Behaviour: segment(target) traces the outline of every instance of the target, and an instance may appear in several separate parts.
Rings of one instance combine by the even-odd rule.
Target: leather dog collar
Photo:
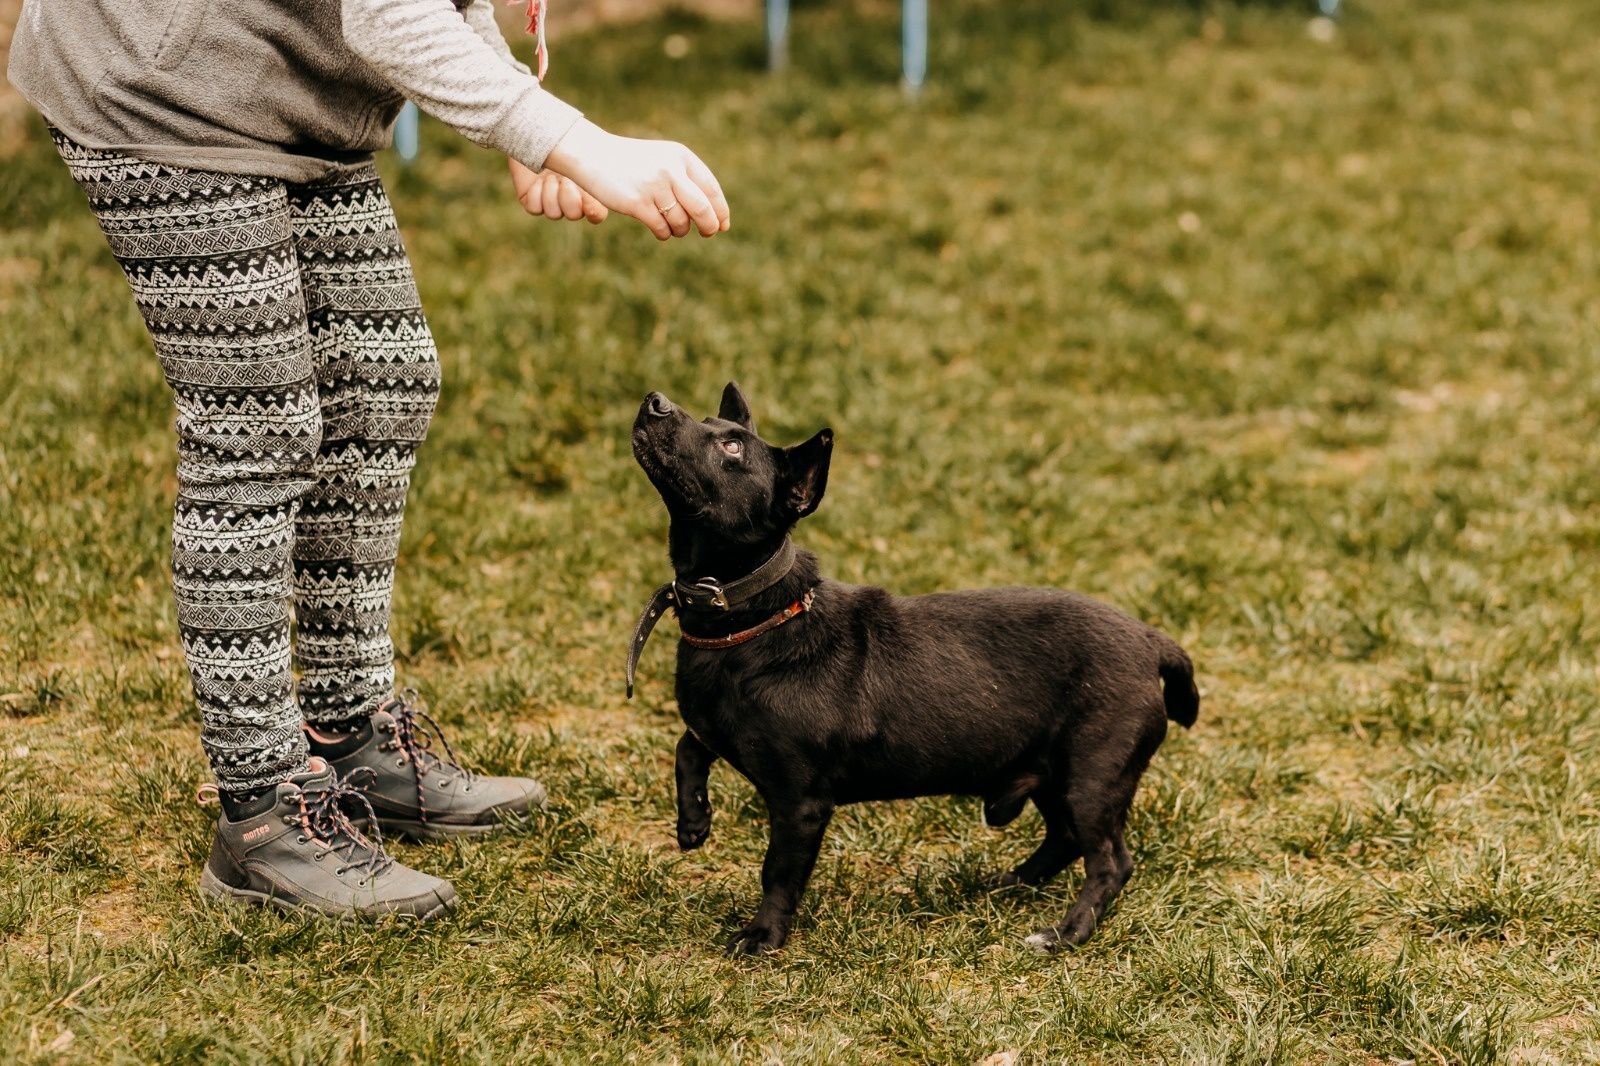
[[[685,633],[679,634],[682,640],[694,647],[704,649],[722,649],[732,647],[755,638],[781,625],[811,608],[814,599],[815,589],[807,591],[802,598],[755,626],[723,637],[713,638],[698,637]]]
[[[796,556],[792,541],[786,537],[776,552],[750,574],[723,584],[709,577],[689,583],[679,578],[670,585],[675,594],[676,605],[680,608],[702,608],[726,611],[745,602],[781,581],[793,568]]]
[[[796,556],[792,541],[786,538],[778,550],[752,573],[725,584],[708,577],[689,582],[679,579],[659,587],[648,602],[637,623],[629,649],[626,673],[627,698],[632,699],[637,662],[652,631],[669,608],[675,614],[686,608],[725,612],[748,601],[783,580],[793,568]],[[754,627],[720,638],[701,638],[683,634],[681,638],[697,648],[724,648],[735,646],[771,630],[811,608],[814,589],[800,600]]]

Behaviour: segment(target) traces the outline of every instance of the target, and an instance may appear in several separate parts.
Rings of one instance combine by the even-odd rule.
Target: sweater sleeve
[[[493,22],[492,12],[471,14],[458,12],[450,0],[341,0],[344,36],[351,49],[417,105],[477,143],[495,149],[534,169],[541,169],[548,155],[582,114],[544,89],[524,66],[516,64]],[[482,23],[485,13],[500,48],[487,41]],[[466,9],[488,8],[490,0],[476,0]]]

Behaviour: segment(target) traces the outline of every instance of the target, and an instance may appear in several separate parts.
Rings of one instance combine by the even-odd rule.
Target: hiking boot
[[[369,769],[373,776],[364,794],[383,832],[419,840],[436,840],[451,836],[487,834],[499,829],[506,818],[523,816],[546,803],[546,789],[529,778],[481,776],[461,767],[447,739],[414,692],[409,690],[385,702],[356,734],[333,742],[312,734],[311,749],[325,758],[342,776]],[[434,738],[443,746],[443,756],[432,748]]]
[[[308,770],[275,787],[258,805],[264,809],[232,821],[226,811],[220,813],[211,852],[201,875],[200,891],[211,899],[233,899],[342,918],[394,915],[424,919],[436,916],[452,905],[456,893],[448,882],[398,864],[382,849],[381,838],[370,840],[350,823],[341,805],[363,803],[361,789],[340,779],[324,760],[313,757]],[[201,791],[202,801],[216,786],[204,786]]]

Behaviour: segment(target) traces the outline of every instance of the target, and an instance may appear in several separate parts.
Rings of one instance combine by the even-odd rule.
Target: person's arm
[[[608,209],[570,179],[551,171],[536,171],[508,155],[508,167],[517,199],[529,214],[557,220],[587,220],[596,225],[608,217]],[[473,0],[461,9],[464,19],[506,65],[532,77],[532,69],[517,59],[508,44],[496,18],[494,0]]]
[[[448,0],[342,0],[343,33],[352,50],[423,110],[440,119],[474,142],[498,150],[534,170],[541,169],[551,150],[580,119],[580,112],[545,90],[533,76],[506,63]],[[486,0],[479,0],[471,6],[487,6]]]
[[[342,0],[343,33],[352,50],[419,106],[479,144],[496,149],[533,171],[545,166],[570,179],[605,206],[637,218],[660,239],[687,234],[692,219],[706,237],[729,228],[728,205],[714,177],[696,155],[678,143],[617,137],[584,120],[578,111],[545,90],[534,76],[507,64],[449,0]]]

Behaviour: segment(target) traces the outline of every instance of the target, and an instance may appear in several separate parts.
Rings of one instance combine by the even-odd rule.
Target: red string
[[[544,81],[548,68],[548,51],[545,30],[547,18],[547,0],[526,0],[526,12],[529,18],[527,32],[536,38],[537,76],[540,81]],[[524,0],[509,0],[514,3],[520,3]]]

